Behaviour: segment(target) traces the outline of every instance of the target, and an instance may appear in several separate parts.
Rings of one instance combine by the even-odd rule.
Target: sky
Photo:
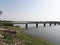
[[[2,11],[3,12],[0,17],[0,20],[6,20],[19,21],[60,21],[60,0],[0,0],[0,11]]]

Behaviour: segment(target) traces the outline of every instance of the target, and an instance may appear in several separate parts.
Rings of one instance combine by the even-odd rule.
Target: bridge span
[[[60,25],[60,21],[14,21],[12,22],[0,22],[0,24],[6,24],[4,25],[11,24],[13,26],[15,24],[25,24],[26,26],[26,28],[28,28],[28,24],[36,24],[36,28],[38,28],[38,24],[43,24],[45,28],[46,24],[49,24],[51,27],[52,24],[56,25],[56,24]]]

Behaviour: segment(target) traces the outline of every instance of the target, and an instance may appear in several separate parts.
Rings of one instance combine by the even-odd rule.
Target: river
[[[20,28],[24,28],[24,31],[26,33],[32,35],[36,37],[42,37],[46,39],[55,43],[57,44],[55,45],[60,45],[60,25],[56,25],[56,26],[52,24],[52,26],[50,26],[47,24],[44,28],[43,24],[40,24],[38,28],[35,27],[35,24],[29,24],[27,29],[23,27],[25,27],[25,25],[18,25],[22,27]]]

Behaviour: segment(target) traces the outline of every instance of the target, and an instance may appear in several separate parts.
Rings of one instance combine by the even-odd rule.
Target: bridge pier
[[[36,23],[36,28],[38,28],[38,23]]]
[[[46,25],[46,23],[44,23],[44,28]]]
[[[26,30],[28,28],[28,24],[26,22]]]
[[[52,25],[50,22],[50,27]]]
[[[56,25],[56,23],[53,24]]]

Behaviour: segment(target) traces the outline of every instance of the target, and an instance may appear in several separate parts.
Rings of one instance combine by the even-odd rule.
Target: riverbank
[[[16,44],[21,45],[54,45],[52,43],[42,38],[38,39],[29,35],[25,33],[24,34],[24,30],[22,28],[18,27],[4,26],[2,27],[0,27],[1,28],[7,29],[7,31],[0,31],[0,35],[3,34],[4,36],[4,38],[5,42],[1,39],[2,41],[3,42],[7,44],[9,45],[13,44],[11,45],[15,44],[18,45]],[[12,32],[16,31],[15,32],[15,33]]]

